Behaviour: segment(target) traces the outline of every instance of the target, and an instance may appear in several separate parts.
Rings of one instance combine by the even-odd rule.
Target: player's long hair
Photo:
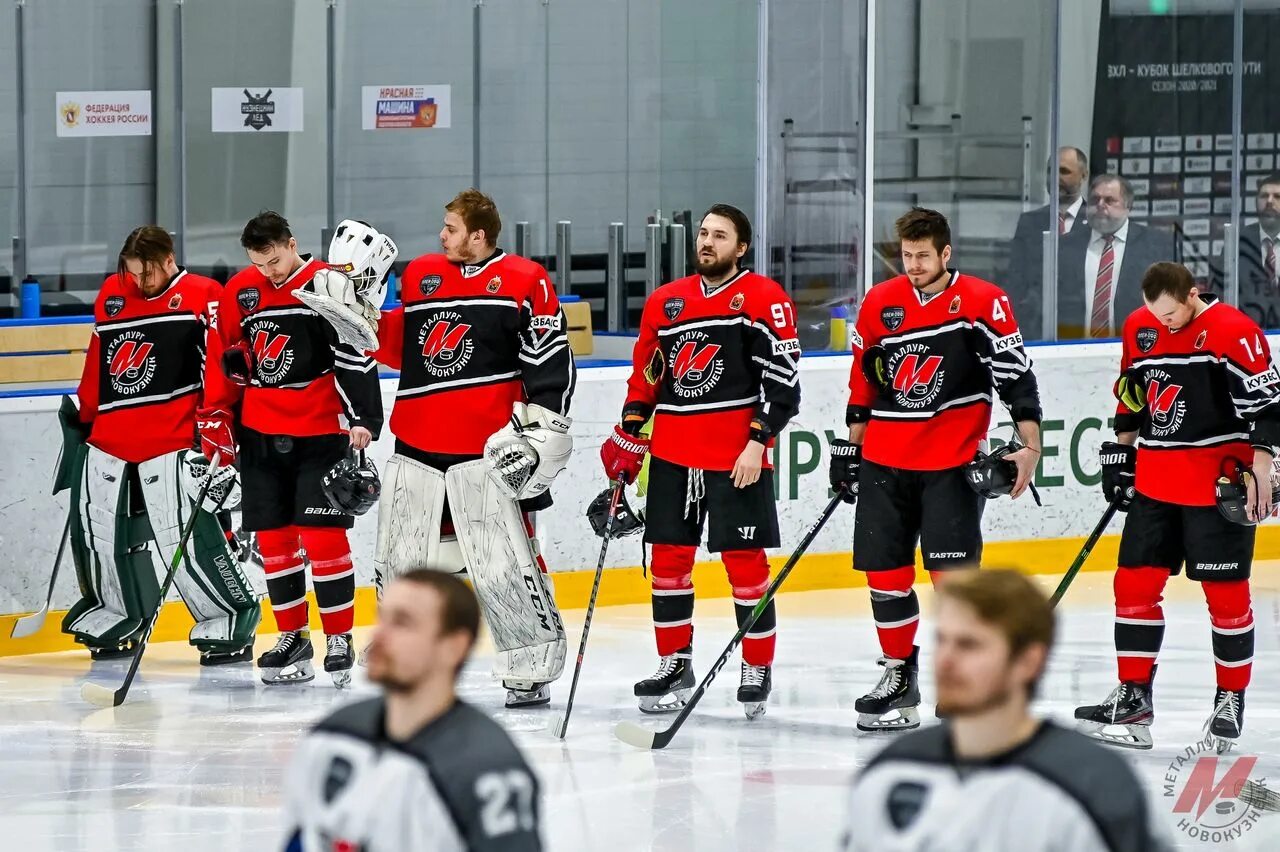
[[[501,220],[495,203],[491,197],[474,188],[470,188],[461,192],[445,206],[445,210],[457,214],[463,221],[468,233],[484,231],[486,242],[489,246],[496,246],[501,230]]]
[[[144,225],[133,230],[126,239],[118,255],[117,274],[122,280],[128,277],[126,261],[131,259],[140,261],[144,267],[158,266],[163,268],[167,259],[175,253],[173,240],[168,232],[158,225]]]

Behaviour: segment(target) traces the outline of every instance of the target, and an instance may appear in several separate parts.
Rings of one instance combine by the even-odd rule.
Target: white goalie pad
[[[96,637],[103,636],[129,618],[115,551],[119,515],[128,512],[127,463],[89,445],[83,469],[77,510],[85,539],[83,543],[92,555],[91,581],[98,605],[82,613],[68,628],[73,631]]]
[[[446,492],[444,474],[424,464],[399,454],[393,454],[382,471],[382,494],[378,509],[378,534],[375,555],[375,566],[380,586],[411,570],[424,567],[449,573],[457,573],[465,570],[455,537],[441,535],[441,523]]]
[[[568,416],[558,414],[535,404],[516,402],[509,423],[486,440],[485,457],[491,468],[491,474],[502,493],[515,501],[535,497],[547,490],[556,477],[567,465],[572,452],[573,441],[569,431],[572,421]]]
[[[317,271],[308,282],[301,287],[292,291],[293,295],[317,313],[332,325],[340,341],[362,352],[378,349],[377,326],[379,311],[357,297],[354,283],[341,272],[331,269]]]
[[[545,683],[558,678],[563,669],[566,652],[565,632],[549,584],[537,565],[535,546],[527,534],[518,504],[499,490],[486,460],[482,459],[453,466],[445,474],[449,505],[461,548],[488,627],[498,651],[493,674],[500,680]]]

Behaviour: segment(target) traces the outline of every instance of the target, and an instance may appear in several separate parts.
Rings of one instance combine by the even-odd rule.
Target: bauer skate
[[[691,664],[691,645],[675,653],[662,657],[658,671],[653,675],[635,684],[634,693],[638,700],[639,708],[642,712],[655,714],[677,711],[684,707],[695,685],[695,680]]]
[[[1122,747],[1147,750],[1153,747],[1150,727],[1154,719],[1152,682],[1126,681],[1120,683],[1101,704],[1077,707],[1074,714],[1081,732],[1100,741]]]
[[[1231,750],[1242,733],[1244,721],[1244,690],[1233,691],[1218,687],[1215,693],[1213,713],[1205,726],[1208,741],[1212,741],[1217,753],[1222,754]]]
[[[744,661],[741,665],[741,679],[736,698],[742,705],[747,719],[754,719],[766,714],[767,700],[771,691],[771,667],[766,665],[758,666],[749,664]]]
[[[258,657],[257,664],[261,671],[262,682],[267,685],[311,682],[314,678],[314,669],[312,663],[314,653],[308,632],[301,631],[289,631],[281,633],[275,646]]]
[[[324,670],[331,675],[335,687],[339,689],[347,688],[351,683],[354,660],[354,653],[352,643],[352,635],[348,633],[330,635],[326,637],[326,655],[323,662]]]
[[[855,709],[858,713],[857,729],[864,732],[890,732],[914,729],[920,726],[919,710],[920,696],[918,684],[918,647],[913,647],[911,654],[906,660],[882,657],[879,662],[885,669],[877,686],[870,692],[856,700]]]
[[[505,702],[505,707],[509,709],[545,706],[550,704],[550,694],[549,683],[542,683],[531,681],[503,681],[503,686],[507,691]]]
[[[251,641],[238,650],[229,649],[209,650],[202,651],[199,659],[200,665],[206,667],[227,665],[245,662],[251,662],[253,658],[253,642]]]

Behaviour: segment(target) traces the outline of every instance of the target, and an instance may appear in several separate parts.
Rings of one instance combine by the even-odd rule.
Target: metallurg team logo
[[[945,375],[942,356],[930,353],[927,345],[912,342],[894,352],[890,359],[889,369],[896,402],[904,408],[916,410],[928,407],[939,395]]]
[[[418,342],[420,346],[425,368],[429,374],[437,378],[443,378],[456,374],[464,368],[473,355],[475,343],[470,337],[471,324],[463,322],[462,314],[446,310],[424,323],[418,334]]]
[[[718,357],[722,349],[721,345],[709,342],[707,333],[699,331],[689,331],[679,337],[670,349],[668,361],[671,369],[673,391],[676,395],[687,399],[701,397],[715,388],[725,369],[722,357]]]
[[[255,376],[264,384],[277,384],[288,372],[294,360],[294,352],[288,345],[292,335],[280,333],[280,327],[271,321],[256,325],[254,332],[252,342],[255,359]]]
[[[1161,370],[1151,370],[1147,375],[1147,403],[1151,433],[1153,437],[1165,437],[1177,431],[1185,418],[1187,403],[1180,396],[1183,386],[1172,382],[1170,374]]]
[[[142,332],[134,330],[125,332],[111,342],[107,351],[109,379],[114,391],[123,396],[130,396],[140,393],[149,385],[154,376],[157,365],[157,358],[154,352],[154,344],[146,340]]]

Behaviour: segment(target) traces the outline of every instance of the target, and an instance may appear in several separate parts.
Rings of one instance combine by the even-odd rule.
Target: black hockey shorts
[[[1148,567],[1167,568],[1173,576],[1179,574],[1185,560],[1187,578],[1198,581],[1237,580],[1250,578],[1256,527],[1232,523],[1222,516],[1215,506],[1184,506],[1155,500],[1139,493],[1134,498],[1126,517],[1120,545],[1118,563],[1119,567]]]
[[[708,551],[713,552],[779,547],[780,542],[772,469],[764,468],[756,483],[741,489],[734,486],[729,471],[700,471],[691,477],[689,468],[650,456],[644,539],[646,543],[694,546],[700,545],[704,521],[708,528]],[[699,500],[696,478],[701,475],[701,496]]]
[[[932,571],[975,566],[981,561],[982,549],[981,518],[985,500],[968,486],[962,467],[933,471],[918,471],[887,467],[865,460],[861,463],[855,517],[853,567],[861,571],[880,571],[914,565],[916,544],[919,540],[926,569]]]
[[[240,463],[242,495],[241,509],[244,529],[251,531],[278,529],[290,525],[353,528],[355,517],[336,510],[328,503],[321,486],[322,478],[337,462],[346,457],[350,441],[344,434],[301,437],[266,435],[241,426],[240,435]]]

